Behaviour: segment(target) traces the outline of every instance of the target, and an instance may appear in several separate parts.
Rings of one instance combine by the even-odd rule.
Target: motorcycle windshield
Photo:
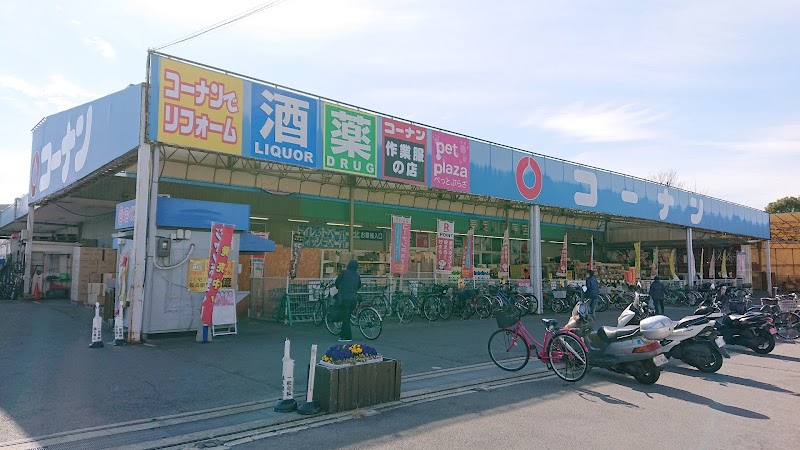
[[[572,316],[579,316],[582,318],[588,317],[588,300],[581,300],[574,307],[572,312]]]

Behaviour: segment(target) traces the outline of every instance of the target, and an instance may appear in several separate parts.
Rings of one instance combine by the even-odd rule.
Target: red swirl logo
[[[518,161],[516,166],[515,175],[516,184],[519,192],[526,200],[534,200],[541,193],[542,185],[542,174],[541,169],[537,161],[533,157],[525,156]]]

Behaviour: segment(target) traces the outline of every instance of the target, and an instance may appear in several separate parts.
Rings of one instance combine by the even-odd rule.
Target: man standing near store
[[[594,277],[594,271],[590,269],[588,272],[588,276],[586,280],[586,295],[589,300],[589,309],[590,315],[592,320],[594,320],[595,309],[597,301],[599,297],[599,284],[598,280]]]
[[[666,291],[664,284],[660,280],[659,276],[655,276],[649,290],[649,294],[654,304],[655,314],[658,315],[664,315],[664,302]]]
[[[350,316],[357,304],[357,293],[361,286],[361,279],[358,273],[358,262],[354,259],[348,263],[347,268],[340,273],[335,282],[342,307],[342,325],[339,337],[339,342],[350,342],[352,339]]]

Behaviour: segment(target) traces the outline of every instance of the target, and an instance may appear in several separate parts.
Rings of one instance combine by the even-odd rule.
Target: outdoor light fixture
[[[307,223],[311,222],[309,220],[299,219],[287,219],[288,221],[293,222],[303,223]]]
[[[329,222],[325,224],[331,226],[339,226],[346,227],[350,226],[348,224],[338,223],[333,223]],[[361,225],[354,224],[353,227],[356,228],[360,228],[363,226]]]
[[[268,220],[270,219],[266,217],[250,216],[250,219],[253,220]]]

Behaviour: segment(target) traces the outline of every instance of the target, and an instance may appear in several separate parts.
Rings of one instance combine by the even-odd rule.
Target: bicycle
[[[430,321],[436,321],[439,317],[439,305],[437,301],[431,301],[425,302],[426,297],[420,298],[417,294],[412,291],[411,293],[399,293],[395,294],[396,302],[395,300],[396,310],[400,323],[404,324],[411,323],[416,313]]]
[[[477,313],[478,317],[482,319],[490,317],[491,311],[489,302],[485,297],[478,295],[478,291],[474,289],[463,289],[456,292],[453,304],[453,310],[455,315],[459,316],[463,320],[467,320]]]
[[[328,309],[333,303],[336,297],[336,294],[333,279],[329,282],[321,282],[316,294],[317,300],[312,315],[314,324],[320,326],[324,321]]]
[[[375,308],[370,305],[364,304],[357,304],[349,317],[352,326],[358,326],[361,333],[366,339],[373,340],[378,338],[382,331],[382,318],[379,312]],[[325,316],[325,323],[326,327],[331,334],[336,335],[340,333],[342,326],[342,321],[335,321],[330,317],[331,310],[327,309]]]
[[[541,319],[546,328],[543,343],[539,343],[527,330],[513,310],[501,309],[494,313],[499,329],[490,336],[488,343],[488,349],[491,360],[501,369],[508,371],[517,371],[523,368],[528,362],[532,353],[550,369],[554,371],[556,375],[564,381],[575,382],[583,378],[588,370],[588,361],[587,350],[581,338],[569,330],[557,329],[558,324],[556,319]]]

